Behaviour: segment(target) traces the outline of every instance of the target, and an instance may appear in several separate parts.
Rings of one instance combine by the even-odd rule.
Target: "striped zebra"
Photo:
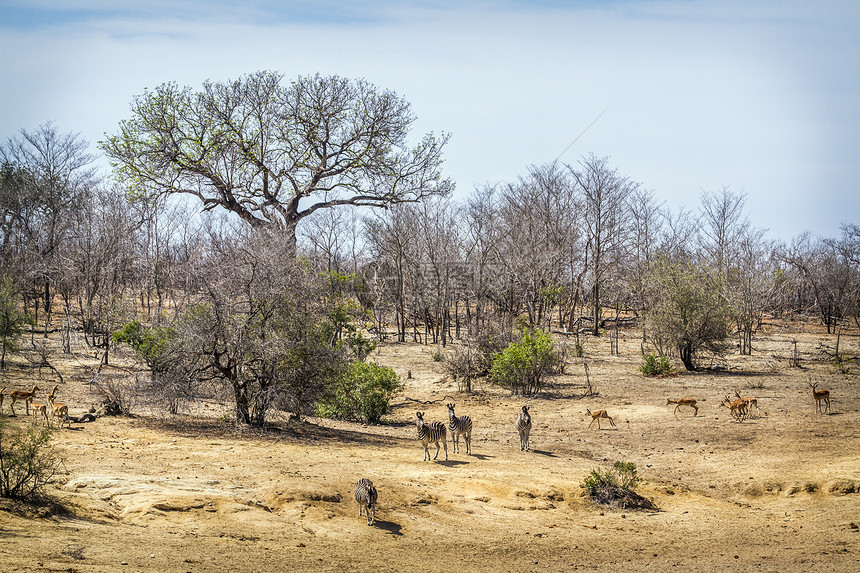
[[[359,516],[362,516],[362,510],[364,507],[368,525],[373,525],[375,518],[375,509],[378,495],[375,487],[370,479],[363,478],[358,481],[354,497],[359,506]]]
[[[522,407],[522,411],[518,416],[516,426],[520,438],[521,446],[521,451],[525,450],[526,451],[530,450],[529,443],[529,436],[532,425],[531,417],[528,411],[531,406],[525,405]]]
[[[455,406],[452,402],[447,405],[449,416],[449,428],[452,436],[453,448],[454,453],[459,453],[459,437],[462,433],[466,446],[467,454],[471,455],[471,442],[472,422],[469,416],[463,416],[457,417],[455,414]]]
[[[422,443],[424,447],[424,461],[430,460],[428,445],[431,443],[436,443],[436,453],[432,460],[437,459],[441,443],[445,450],[445,459],[448,460],[447,443],[447,435],[445,426],[440,422],[433,422],[428,425],[423,421],[423,412],[416,412],[417,420],[417,424],[418,438]]]

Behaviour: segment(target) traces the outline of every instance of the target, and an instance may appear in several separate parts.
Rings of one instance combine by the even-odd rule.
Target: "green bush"
[[[381,367],[374,363],[354,362],[339,379],[334,386],[316,405],[316,415],[322,417],[378,423],[384,415],[390,411],[390,401],[394,394],[401,389],[402,385],[394,371],[388,367]]]
[[[643,362],[639,369],[645,376],[654,377],[661,377],[670,376],[672,372],[670,362],[666,356],[657,356],[653,354],[649,354],[644,357]]]
[[[129,344],[146,363],[153,372],[163,372],[169,368],[170,360],[169,344],[178,336],[173,328],[164,326],[144,327],[138,320],[125,324],[121,330],[114,332],[112,336],[115,342]]]
[[[540,391],[544,375],[558,368],[559,357],[550,333],[533,330],[524,332],[520,341],[511,343],[500,353],[494,355],[490,372],[490,380],[499,385],[510,389],[515,394],[530,395]]]
[[[0,496],[8,498],[28,500],[38,499],[45,485],[54,477],[62,462],[60,456],[50,444],[51,430],[34,424],[14,425],[7,417],[0,417]]]
[[[653,507],[650,501],[640,496],[633,491],[640,481],[635,464],[631,462],[616,461],[611,469],[606,470],[592,469],[590,474],[584,479],[582,486],[590,498],[597,503],[608,505],[618,505],[622,507],[639,507],[648,508]]]

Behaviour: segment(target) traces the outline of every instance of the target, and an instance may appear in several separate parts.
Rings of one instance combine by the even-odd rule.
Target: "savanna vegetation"
[[[27,423],[0,416],[0,498],[38,499],[69,459],[62,492],[93,520],[68,524],[14,522],[42,552],[67,539],[62,555],[92,562],[112,571],[131,562],[142,569],[186,571],[195,563],[217,570],[283,568],[283,546],[300,569],[313,570],[326,558],[333,569],[355,568],[355,555],[393,570],[428,565],[410,536],[434,542],[470,569],[538,567],[531,553],[559,570],[586,563],[623,565],[619,546],[636,558],[632,571],[656,565],[699,567],[700,537],[736,547],[789,515],[798,494],[852,494],[857,488],[849,431],[837,423],[855,419],[856,401],[845,387],[833,391],[835,415],[814,417],[811,373],[851,374],[860,322],[860,226],[846,220],[830,238],[801,234],[785,243],[756,228],[745,211],[746,196],[728,188],[702,191],[691,210],[668,210],[655,194],[600,156],[531,166],[515,181],[491,183],[457,193],[441,167],[448,135],[412,134],[415,117],[404,98],[364,81],[323,75],[287,80],[277,73],[263,72],[195,88],[166,83],[133,98],[129,117],[97,146],[113,167],[101,173],[88,142],[49,123],[11,135],[0,144],[0,362],[1,384],[27,391],[48,371],[63,393],[72,379],[103,402],[100,413],[126,414],[62,436],[68,451],[57,450],[52,429]],[[827,499],[827,511],[807,514],[819,531],[792,529],[792,539],[751,552],[710,550],[709,557],[723,567],[805,559],[823,546],[835,556],[857,525],[846,521],[854,506]],[[413,412],[427,411],[428,421],[444,420],[443,396],[475,421],[475,455],[420,467]],[[381,540],[356,536],[344,497],[359,472],[379,472]],[[754,419],[733,419],[716,404],[728,390],[717,375],[761,361],[737,394],[767,387]],[[620,517],[609,536],[580,505],[580,491],[601,509],[671,507],[663,515]],[[513,422],[525,399],[532,405],[531,452],[517,452]],[[736,510],[763,495],[784,495],[738,530]],[[461,540],[465,528],[478,532],[490,561]],[[658,409],[685,393],[697,395],[673,416]],[[117,533],[105,520],[159,524]],[[0,544],[0,556],[24,567],[24,557]],[[591,408],[611,423],[589,427]],[[42,411],[52,427],[54,404],[53,393]],[[581,560],[580,539],[597,549]],[[849,571],[851,557],[838,553],[838,565]],[[825,420],[812,440],[809,420]]]

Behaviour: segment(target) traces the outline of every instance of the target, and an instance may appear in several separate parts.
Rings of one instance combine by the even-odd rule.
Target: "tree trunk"
[[[679,346],[679,352],[680,358],[684,366],[687,371],[694,371],[695,369],[692,358],[692,345],[689,343],[685,343]]]
[[[236,413],[236,421],[240,423],[247,424],[251,424],[250,407],[246,386],[235,381],[234,381],[233,386],[234,390]]]

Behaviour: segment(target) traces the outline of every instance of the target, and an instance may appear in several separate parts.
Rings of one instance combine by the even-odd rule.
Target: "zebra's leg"
[[[471,434],[472,433],[468,432],[464,435],[464,440],[466,445],[467,455],[471,455]]]
[[[458,446],[459,436],[456,432],[452,432],[452,436],[453,452],[456,453],[458,452]]]
[[[448,458],[447,441],[447,440],[443,439],[442,442],[445,452],[445,459],[447,462]],[[438,454],[438,449],[437,452]]]

